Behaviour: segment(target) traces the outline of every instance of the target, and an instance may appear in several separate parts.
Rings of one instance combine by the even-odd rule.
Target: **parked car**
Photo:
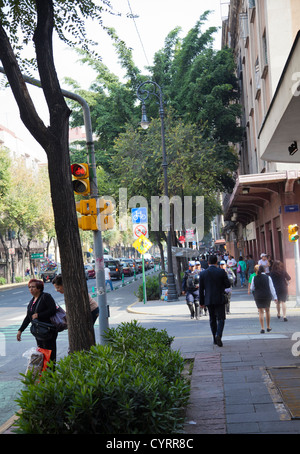
[[[134,263],[132,259],[124,258],[120,258],[121,263],[123,267],[123,271],[124,275],[128,276],[132,276],[134,274],[134,270],[135,268]]]
[[[123,269],[123,267],[119,259],[110,259],[108,260],[104,260],[105,266],[109,268],[111,278],[122,279]]]
[[[87,274],[89,279],[91,278],[95,278],[96,276],[95,270],[94,269],[92,265],[91,264],[88,264],[84,265],[84,266],[86,273]]]
[[[135,260],[136,268],[136,273],[142,273],[142,261],[141,259],[137,259]]]

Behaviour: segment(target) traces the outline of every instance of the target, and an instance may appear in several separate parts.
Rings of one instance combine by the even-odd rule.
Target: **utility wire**
[[[133,20],[136,30],[137,33],[141,44],[146,61],[147,61],[148,65],[150,65],[147,57],[143,43],[137,26],[131,6],[129,0],[127,0],[128,6],[130,10],[131,16],[131,17]]]

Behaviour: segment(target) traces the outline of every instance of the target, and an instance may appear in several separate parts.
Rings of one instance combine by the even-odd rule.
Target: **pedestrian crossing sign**
[[[138,239],[134,242],[132,246],[142,254],[144,254],[151,248],[152,244],[150,240],[146,238],[143,234],[141,234]]]

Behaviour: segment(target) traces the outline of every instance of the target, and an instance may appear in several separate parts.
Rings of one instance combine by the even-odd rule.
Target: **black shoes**
[[[215,336],[214,339],[214,343],[220,347],[224,346],[223,345],[222,341],[220,336]]]

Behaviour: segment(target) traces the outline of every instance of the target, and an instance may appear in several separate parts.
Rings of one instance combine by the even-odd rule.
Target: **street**
[[[110,310],[109,327],[115,327],[120,323],[136,320],[147,328],[166,329],[169,335],[175,337],[172,348],[186,354],[198,352],[211,352],[218,348],[212,342],[208,316],[202,316],[200,320],[191,320],[189,314],[184,297],[180,297],[179,301],[171,303],[160,301],[137,302],[135,293],[143,280],[130,278],[126,282],[132,281],[125,286],[107,293],[107,299]],[[27,359],[21,355],[36,344],[28,328],[23,334],[21,343],[16,341],[16,333],[25,315],[29,296],[28,288],[24,286],[0,291],[0,338],[1,342],[0,359],[0,425],[12,416],[13,412],[12,407],[17,410],[17,405],[11,405],[22,385],[20,381],[20,374],[26,371]],[[293,333],[300,331],[299,322],[300,308],[295,308],[295,301],[291,300],[287,302],[287,311],[288,323],[277,319],[276,314],[275,303],[271,304],[271,333],[261,335],[257,311],[252,295],[248,295],[246,289],[236,288],[233,293],[230,313],[227,317],[223,339],[224,345],[223,349],[242,339],[248,338],[252,343],[257,339],[291,339]],[[68,350],[68,332],[64,331],[58,335],[57,348],[58,359],[66,355]],[[63,296],[55,291],[53,284],[47,283],[44,291],[52,294],[58,304],[64,305]],[[95,326],[96,341],[99,342],[99,324],[97,320]],[[95,279],[88,281],[89,292],[92,293],[92,288],[95,284]],[[118,281],[113,281],[114,286],[120,285]]]

